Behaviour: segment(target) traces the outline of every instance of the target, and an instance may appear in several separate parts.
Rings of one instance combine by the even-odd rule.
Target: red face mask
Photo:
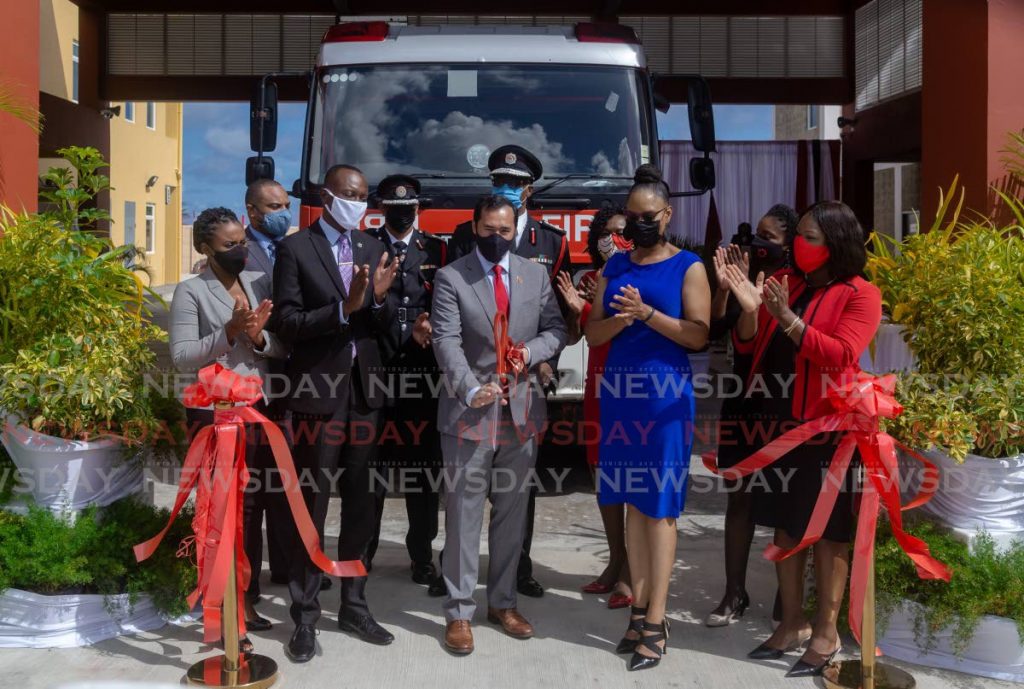
[[[632,242],[624,238],[621,233],[612,233],[612,238],[613,242],[618,249],[624,251],[632,250],[633,246]]]
[[[794,240],[793,249],[793,254],[796,265],[803,273],[808,274],[822,267],[829,260],[830,254],[828,247],[824,244],[820,245],[811,245],[802,235],[798,235]]]

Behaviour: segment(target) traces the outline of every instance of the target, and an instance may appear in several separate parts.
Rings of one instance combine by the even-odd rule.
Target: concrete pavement
[[[406,519],[402,501],[388,499],[380,548],[367,592],[376,618],[397,637],[389,647],[370,646],[338,631],[336,624],[338,586],[322,596],[324,615],[320,621],[319,655],[307,665],[293,665],[284,656],[283,647],[290,635],[285,588],[264,582],[265,599],[258,609],[277,624],[270,632],[252,635],[257,651],[277,659],[284,674],[280,686],[292,689],[317,687],[448,689],[455,687],[531,688],[536,687],[691,687],[701,689],[795,689],[821,685],[819,680],[786,680],[783,673],[797,657],[794,653],[777,662],[752,662],[744,655],[768,635],[774,583],[773,568],[756,554],[767,544],[766,532],[758,532],[750,567],[749,588],[754,603],[742,621],[725,629],[707,629],[700,623],[705,613],[716,604],[722,585],[722,517],[725,495],[703,492],[701,479],[695,479],[679,529],[678,557],[669,602],[672,631],[668,654],[657,669],[628,674],[625,659],[612,650],[626,626],[627,612],[606,610],[606,596],[585,596],[578,589],[601,571],[607,554],[594,497],[578,483],[566,494],[539,498],[534,553],[537,577],[548,589],[543,599],[520,598],[520,608],[537,629],[537,638],[526,641],[511,640],[485,621],[484,610],[478,610],[475,627],[476,651],[468,657],[455,657],[443,650],[441,603],[409,580],[404,541]],[[192,623],[100,643],[90,648],[59,650],[0,650],[5,688],[50,689],[71,681],[179,682],[190,664],[214,652],[202,643],[200,624]],[[922,689],[992,689],[1012,684],[896,663],[912,671]],[[334,552],[339,525],[337,500],[330,511],[328,553]],[[158,485],[156,500],[165,505],[173,494],[173,486]],[[487,605],[483,589],[477,591],[478,604]]]

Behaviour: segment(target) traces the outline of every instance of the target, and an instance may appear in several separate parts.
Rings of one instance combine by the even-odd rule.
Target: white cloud
[[[241,126],[215,126],[208,129],[204,135],[204,141],[214,151],[229,156],[244,156],[249,155],[250,148],[249,133],[248,129]]]

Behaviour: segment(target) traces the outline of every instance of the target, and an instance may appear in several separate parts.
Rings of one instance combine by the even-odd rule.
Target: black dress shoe
[[[425,563],[411,563],[412,579],[415,583],[422,585],[430,585],[438,577],[436,569],[431,562]]]
[[[637,644],[637,648],[644,647],[657,655],[653,657],[645,655],[635,650],[629,664],[629,670],[634,671],[652,668],[658,665],[662,656],[667,653],[667,644],[670,628],[667,618],[660,625],[642,621],[642,631],[657,632],[653,634],[642,634]],[[657,645],[660,640],[662,646]]]
[[[325,591],[331,589],[333,585],[333,581],[330,577],[326,576],[321,577],[320,591]]]
[[[526,577],[528,578],[520,579],[517,583],[517,591],[521,594],[529,597],[538,598],[542,597],[544,594],[544,588],[532,577]]]
[[[363,640],[376,645],[388,645],[394,641],[394,636],[376,622],[371,615],[358,616],[344,610],[339,613],[338,625],[341,630],[351,632]]]
[[[785,650],[773,648],[765,643],[763,643],[752,651],[748,653],[748,658],[756,660],[775,660],[785,656]]]
[[[296,663],[306,663],[314,657],[316,648],[316,630],[313,624],[298,624],[290,640],[285,648],[285,652],[289,659]]]
[[[824,670],[834,659],[841,649],[841,644],[819,664],[808,663],[802,658],[795,663],[790,670],[786,673],[786,677],[792,678],[821,676]]]
[[[245,624],[248,631],[267,631],[272,629],[272,623],[268,620],[260,616],[258,616],[250,620],[246,620]]]
[[[443,576],[438,576],[429,583],[428,594],[431,597],[442,597],[447,595],[447,588]]]

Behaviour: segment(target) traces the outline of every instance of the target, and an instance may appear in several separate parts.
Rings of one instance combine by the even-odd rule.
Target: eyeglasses
[[[657,221],[659,215],[660,215],[670,207],[666,206],[661,209],[652,213],[638,213],[626,210],[624,214],[628,221],[651,223]]]

